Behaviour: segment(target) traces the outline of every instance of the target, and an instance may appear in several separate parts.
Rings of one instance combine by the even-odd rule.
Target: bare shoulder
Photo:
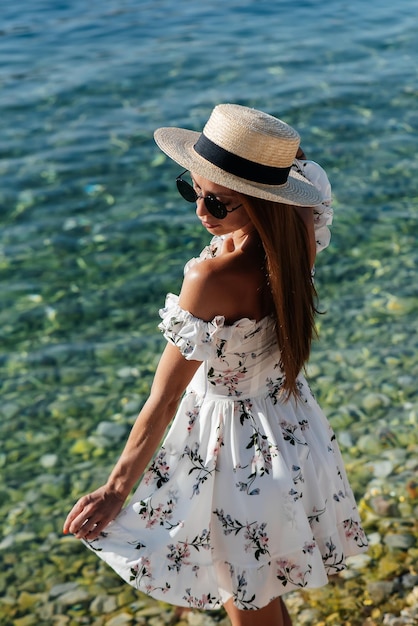
[[[241,249],[234,249],[233,244],[226,241],[221,254],[215,258],[207,259],[193,266],[186,274],[180,296],[180,306],[197,317],[206,321],[211,321],[216,315],[222,315],[228,323],[232,323],[244,317],[259,319],[263,314],[263,304],[260,294],[260,287],[264,279],[264,275],[251,250],[246,252]]]
[[[179,302],[180,306],[191,313],[196,317],[208,321],[212,320],[215,316],[224,314],[222,304],[228,283],[225,271],[225,260],[220,258],[215,258],[211,259],[207,259],[195,265],[186,273],[181,290]]]

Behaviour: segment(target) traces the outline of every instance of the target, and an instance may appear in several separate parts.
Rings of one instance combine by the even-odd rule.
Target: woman
[[[312,277],[316,240],[319,248],[327,246],[330,188],[325,173],[316,163],[298,160],[299,136],[289,125],[267,114],[243,106],[226,104],[214,108],[202,134],[172,127],[156,130],[155,139],[160,148],[186,170],[177,179],[177,188],[186,200],[196,202],[198,219],[214,238],[199,258],[188,263],[180,296],[168,295],[160,327],[168,341],[158,366],[150,396],[138,417],[121,456],[105,485],[80,499],[68,516],[63,529],[81,539],[133,586],[151,595],[177,605],[209,609],[225,606],[233,626],[271,624],[288,626],[291,622],[280,596],[289,590],[325,585],[328,576],[345,568],[345,557],[365,550],[366,542],[335,438],[300,372],[308,359],[314,330],[315,294]],[[126,508],[120,511],[133,486],[142,475],[175,413],[171,428]],[[315,217],[320,227],[315,238]]]

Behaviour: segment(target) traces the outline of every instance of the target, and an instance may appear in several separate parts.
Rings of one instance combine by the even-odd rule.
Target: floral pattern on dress
[[[274,379],[270,378],[270,377],[266,379],[266,385],[269,397],[275,405],[281,401],[284,389],[285,377],[286,376],[282,375]],[[299,398],[303,403],[308,403],[308,398],[305,394],[305,387],[307,387],[309,392],[309,396],[313,398],[313,394],[308,386],[300,380],[296,380],[296,390]]]
[[[238,397],[242,395],[242,393],[239,389],[239,380],[244,378],[247,371],[245,366],[238,370],[225,370],[221,373],[216,373],[213,367],[211,367],[207,374],[210,384],[214,386],[224,386],[228,391],[228,396],[234,396]]]
[[[345,561],[344,554],[340,551],[338,551],[336,546],[330,537],[330,539],[324,543],[327,550],[322,553],[322,559],[326,570],[329,575],[333,575],[345,569]]]
[[[192,488],[192,496],[199,495],[201,487],[216,470],[215,466],[211,468],[204,462],[204,458],[200,455],[199,450],[200,444],[197,442],[191,447],[187,445],[184,450],[182,457],[188,457],[191,466],[188,474],[189,476],[194,475],[194,482]]]
[[[290,443],[290,445],[294,446],[298,445],[303,446],[308,446],[307,441],[299,434],[299,430],[302,433],[305,429],[309,427],[308,423],[304,420],[299,421],[297,424],[291,423],[286,420],[280,420],[280,426],[282,430],[284,440]]]
[[[178,498],[177,492],[173,492],[169,492],[168,500],[164,502],[158,502],[157,506],[152,503],[152,497],[145,500],[141,500],[138,505],[135,506],[139,516],[146,521],[146,528],[151,528],[156,525],[160,525],[167,529],[172,529],[179,525],[180,521],[172,522],[174,509],[175,510]]]
[[[234,471],[250,468],[250,474],[246,477],[246,481],[242,480],[235,484],[240,491],[245,491],[249,496],[259,495],[261,491],[260,487],[253,488],[253,484],[258,478],[270,473],[272,469],[272,460],[278,453],[278,446],[270,442],[266,436],[257,425],[257,423],[252,413],[252,404],[250,400],[236,402],[236,408],[238,413],[241,426],[248,420],[252,431],[245,449],[253,451],[253,455],[249,464],[244,466],[235,467]]]
[[[220,363],[224,366],[222,370],[216,370],[213,366],[208,369],[207,377],[210,384],[216,387],[220,387],[225,389],[228,396],[240,397],[243,393],[239,388],[240,382],[247,378],[248,370],[246,363],[249,356],[252,359],[256,358],[256,354],[247,355],[244,353],[236,353],[232,354],[235,364],[234,368],[229,367],[229,363],[225,356],[225,349],[226,341],[222,339],[215,343],[216,356]]]
[[[272,401],[275,406],[279,401],[284,387],[285,379],[284,374],[274,380],[270,378],[266,379],[268,394],[268,396]]]
[[[211,593],[206,593],[202,594],[200,598],[193,596],[191,592],[191,588],[187,588],[185,591],[185,594],[182,599],[186,602],[186,606],[197,609],[206,610],[215,609],[220,608],[221,604],[220,599],[216,597],[211,595]]]
[[[253,553],[256,560],[259,560],[260,556],[265,554],[269,555],[268,545],[269,539],[265,529],[267,525],[265,522],[259,524],[256,521],[243,523],[238,520],[233,518],[229,513],[225,514],[222,508],[221,510],[216,509],[214,512],[221,524],[225,535],[242,533],[245,540],[245,552]]]
[[[298,465],[292,464],[292,480],[294,485],[288,493],[291,499],[295,502],[303,497],[303,486],[305,481],[301,467]]]
[[[231,578],[236,578],[236,589],[233,595],[234,603],[239,609],[244,610],[256,610],[260,607],[255,604],[256,593],[254,593],[249,597],[247,597],[248,586],[248,582],[246,572],[242,572],[235,575],[234,567],[229,563],[229,569]]]
[[[130,568],[130,574],[129,583],[136,588],[141,590],[150,595],[158,593],[167,594],[172,586],[167,582],[161,586],[153,584],[154,578],[152,574],[150,558],[143,558],[140,563]]]
[[[344,521],[344,526],[346,538],[349,540],[353,540],[359,548],[366,547],[368,546],[367,538],[363,529],[359,521],[350,518]]]
[[[193,429],[193,427],[199,416],[200,404],[201,403],[196,403],[191,410],[186,411],[186,414],[189,419],[187,429],[188,433],[190,434]]]
[[[191,555],[191,548],[194,548],[198,553],[200,549],[206,550],[210,550],[210,530],[204,529],[202,533],[189,542],[187,541],[182,541],[168,545],[169,551],[167,555],[167,560],[169,561],[168,570],[170,571],[174,570],[178,573],[183,565],[192,565],[191,561],[189,560]],[[199,569],[199,565],[194,565],[191,570],[197,575]]]
[[[153,482],[155,483],[157,488],[160,488],[163,484],[168,482],[169,478],[169,472],[170,468],[167,463],[166,458],[166,452],[163,446],[160,449],[160,450],[149,467],[148,471],[145,473],[143,478],[144,484],[148,485]]]
[[[312,566],[309,564],[303,567],[299,564],[294,562],[290,559],[282,558],[277,563],[277,578],[285,588],[290,582],[293,587],[305,588],[308,584],[312,570]]]
[[[231,597],[239,609],[253,610],[267,605],[272,599],[291,590],[322,586],[326,581],[326,576],[346,568],[346,557],[366,551],[367,542],[335,436],[302,375],[297,378],[297,398],[284,399],[282,391],[284,382],[273,319],[268,317],[260,321],[242,319],[229,326],[221,316],[205,323],[180,308],[177,296],[170,294],[162,312],[161,330],[186,358],[202,362],[188,386],[165,438],[128,505],[97,539],[86,544],[136,588],[166,602],[206,610],[218,608]]]

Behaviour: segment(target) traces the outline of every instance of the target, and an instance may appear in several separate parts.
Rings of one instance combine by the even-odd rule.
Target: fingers
[[[90,541],[98,537],[103,530],[116,516],[120,511],[124,502],[114,495],[109,497],[103,498],[103,493],[95,492],[82,497],[74,506],[68,515],[64,523],[63,532],[65,534],[72,533],[77,539],[84,539]]]
[[[63,529],[64,534],[70,533],[74,535],[78,538],[86,538],[90,533],[96,529],[99,522],[101,522],[94,510],[94,506],[91,502],[91,497],[88,495],[82,497],[74,506],[67,517]]]
[[[87,513],[84,511],[79,515],[72,519],[67,518],[63,528],[64,534],[72,533],[77,538],[91,540],[99,536],[101,532],[111,520],[106,517],[98,517],[98,515],[92,514],[89,518]]]
[[[85,534],[83,538],[89,541],[91,541],[99,537],[102,531],[108,524],[111,520],[102,520],[92,525],[94,526]]]
[[[73,533],[76,538],[91,541],[97,538],[108,523],[108,520],[101,520],[95,523],[94,519],[87,519],[82,525],[78,531]]]
[[[88,517],[86,510],[87,506],[89,503],[89,496],[83,496],[74,506],[68,515],[66,519],[63,528],[64,535],[70,533],[75,534],[82,525],[87,521]]]

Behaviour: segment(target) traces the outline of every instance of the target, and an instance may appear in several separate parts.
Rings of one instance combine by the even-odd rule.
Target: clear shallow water
[[[155,127],[174,124],[200,130],[215,103],[231,101],[261,108],[288,121],[299,130],[306,153],[326,166],[336,195],[332,246],[318,258],[317,285],[326,314],[319,319],[321,341],[312,353],[311,384],[332,421],[346,436],[341,440],[359,498],[366,488],[366,479],[354,469],[382,452],[366,444],[374,433],[396,432],[396,446],[416,443],[417,313],[416,271],[417,259],[417,71],[416,66],[417,6],[406,0],[397,3],[287,2],[174,3],[170,2],[46,2],[29,0],[0,8],[0,130],[0,266],[1,504],[3,563],[0,588],[12,601],[16,616],[24,613],[17,599],[22,588],[49,589],[54,582],[74,579],[60,532],[63,516],[77,495],[102,481],[120,446],[97,432],[98,425],[106,420],[127,429],[146,396],[162,343],[156,329],[157,313],[167,291],[178,291],[183,263],[206,243],[207,235],[200,231],[190,207],[176,197],[173,181],[179,169],[159,153],[151,137]]]

